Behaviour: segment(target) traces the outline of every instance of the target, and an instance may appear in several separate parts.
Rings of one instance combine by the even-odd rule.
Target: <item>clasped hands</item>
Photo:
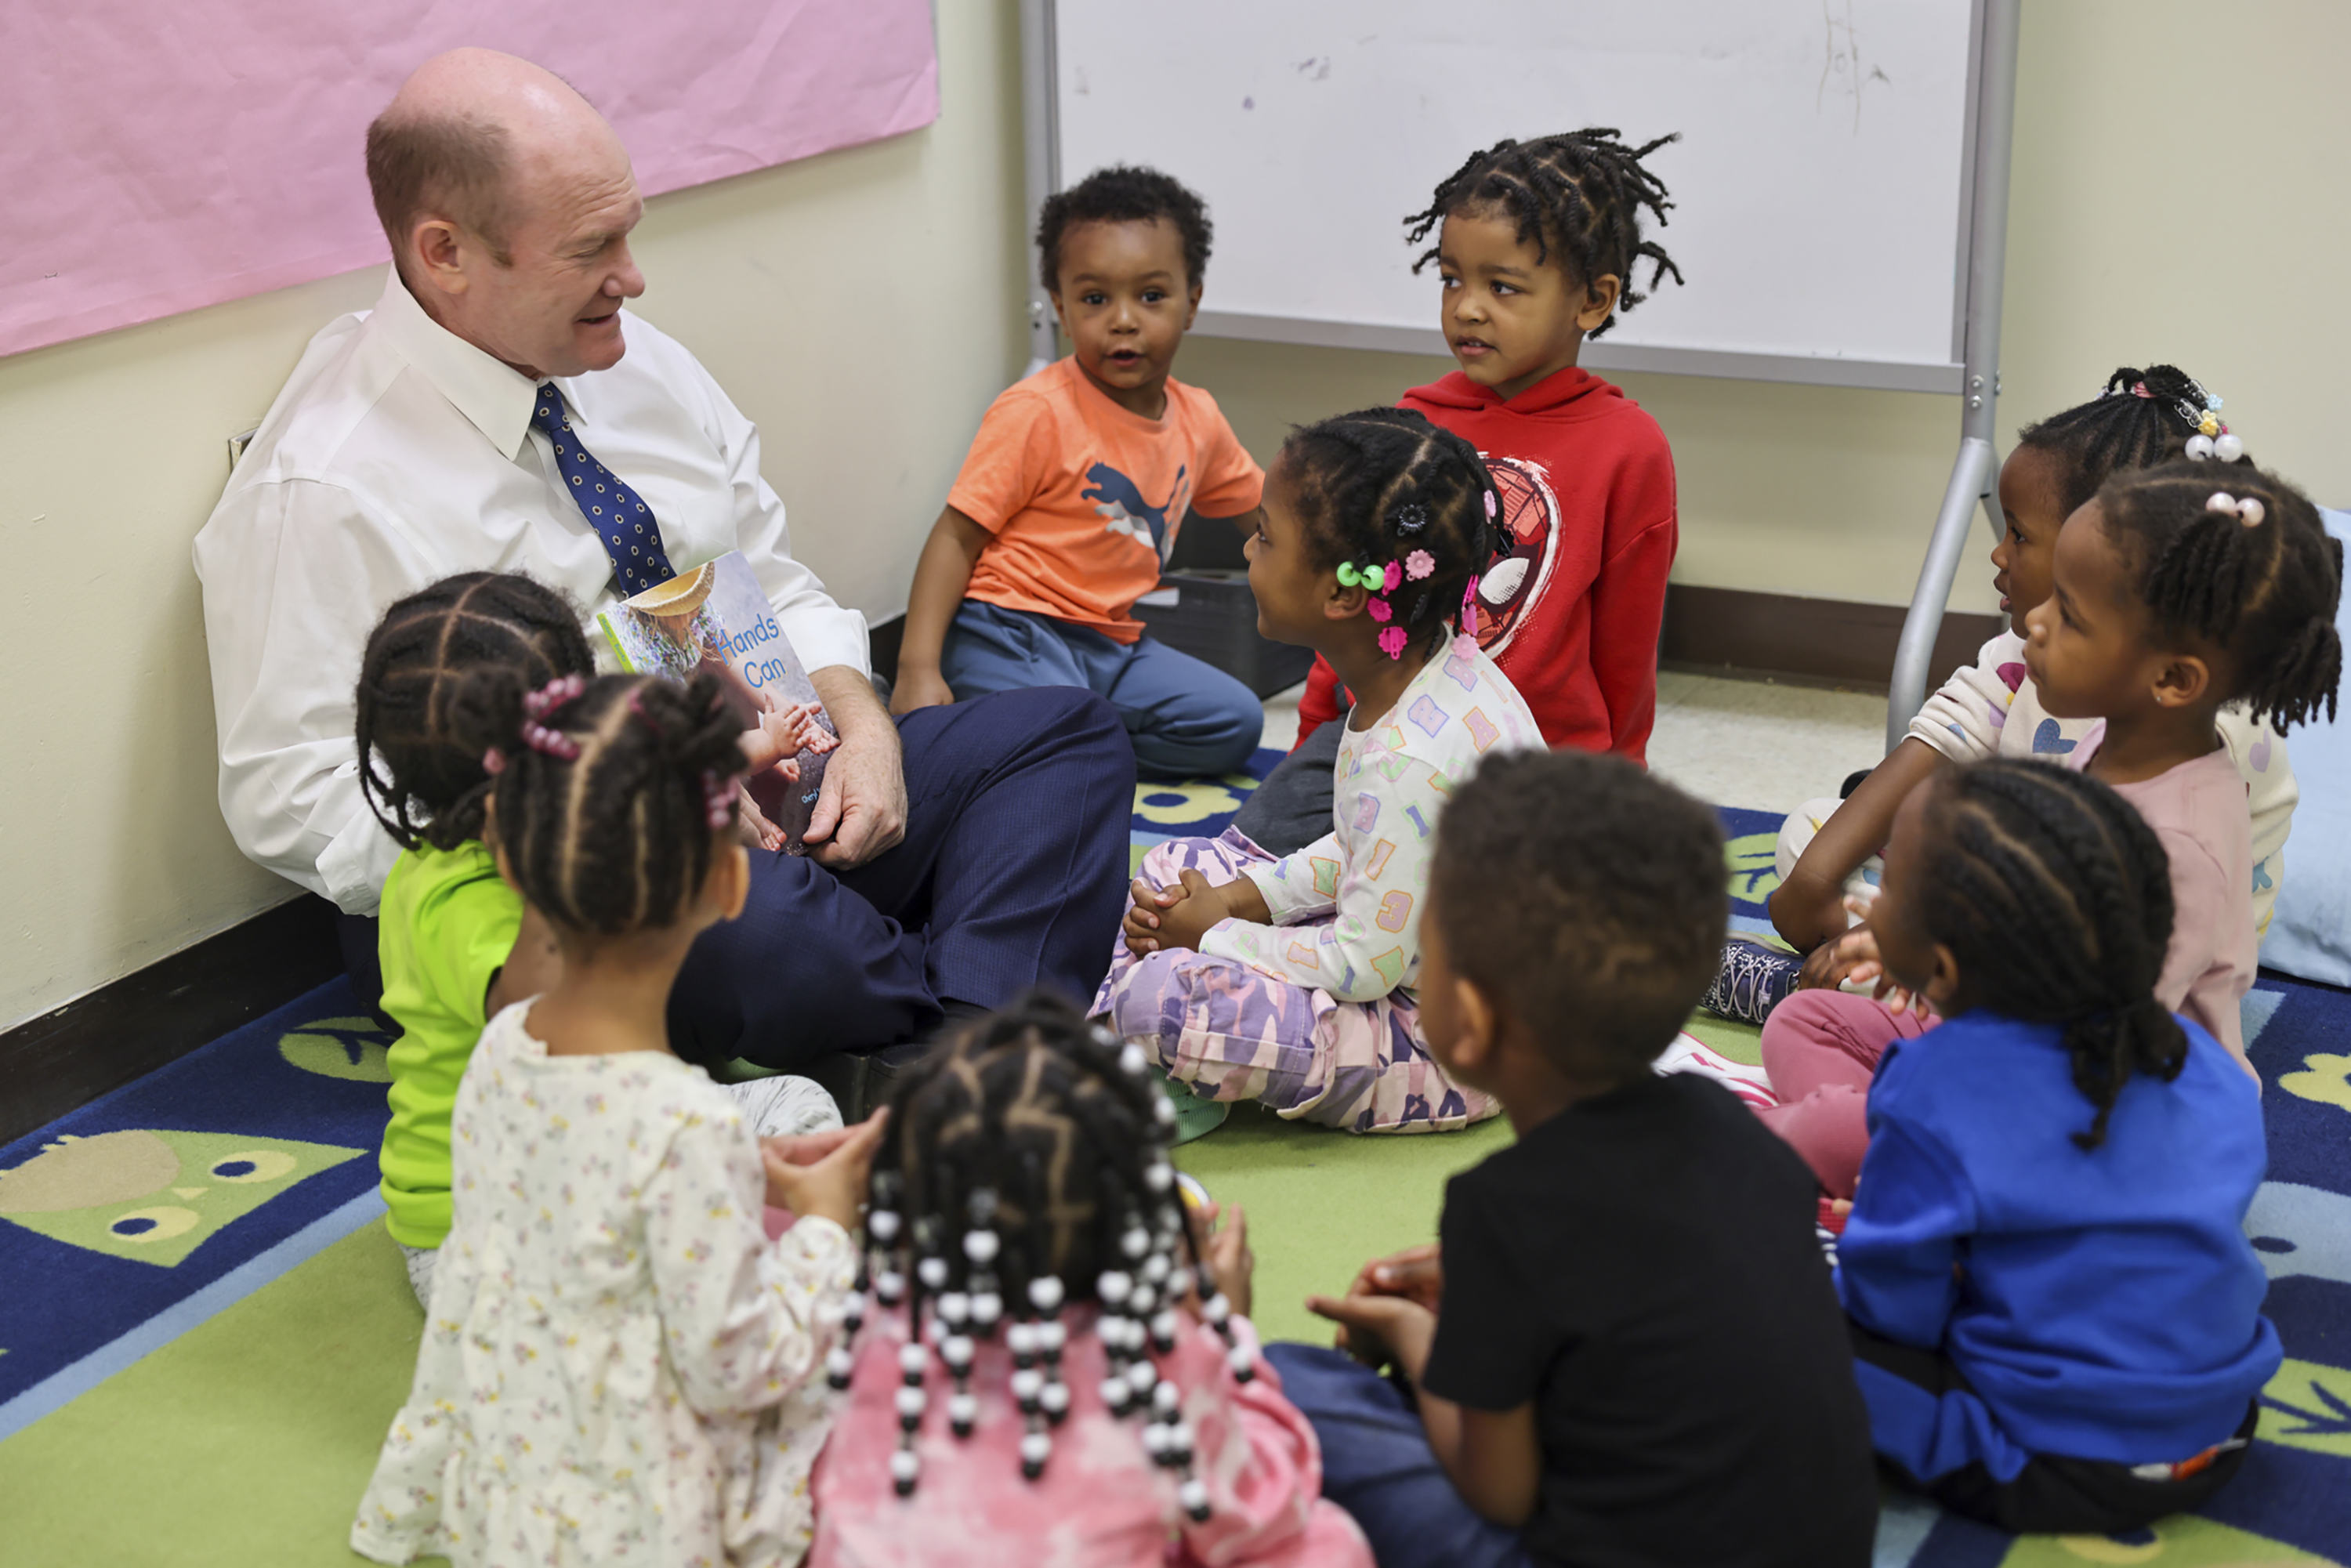
[[[1139,877],[1130,884],[1131,903],[1121,931],[1128,951],[1139,958],[1162,948],[1197,950],[1201,936],[1228,917],[1258,924],[1271,924],[1271,913],[1254,880],[1242,875],[1224,884],[1211,884],[1198,870],[1186,869],[1176,885],[1159,887]]]
[[[1443,1288],[1442,1266],[1437,1244],[1427,1243],[1367,1262],[1343,1298],[1311,1296],[1308,1310],[1339,1323],[1336,1346],[1362,1363],[1375,1368],[1392,1364],[1416,1385],[1420,1379],[1433,1345]]]
[[[1866,923],[1871,907],[1868,902],[1848,894],[1843,902],[1846,912],[1863,921],[1815,947],[1805,956],[1798,983],[1799,988],[1839,988],[1845,985],[1876,982],[1871,994],[1895,1013],[1915,1010],[1923,1015],[1929,1010],[1924,999],[1896,983],[1886,971],[1876,936]]]

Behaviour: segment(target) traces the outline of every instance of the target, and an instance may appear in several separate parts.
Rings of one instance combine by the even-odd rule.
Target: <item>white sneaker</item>
[[[820,1084],[807,1077],[782,1074],[720,1086],[739,1105],[757,1135],[763,1138],[819,1133],[842,1127],[844,1121],[833,1098]]]
[[[1687,1071],[1715,1080],[1753,1108],[1775,1107],[1780,1102],[1767,1072],[1761,1067],[1738,1062],[1717,1052],[1687,1032],[1679,1034],[1653,1065],[1659,1075]]]

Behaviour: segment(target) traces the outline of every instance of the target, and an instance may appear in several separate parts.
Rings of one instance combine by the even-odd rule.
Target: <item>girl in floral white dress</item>
[[[742,908],[748,868],[733,830],[743,755],[716,681],[569,676],[527,695],[511,671],[476,674],[458,695],[453,722],[479,742],[495,779],[488,833],[503,871],[558,935],[564,967],[552,990],[502,1010],[485,1030],[458,1091],[452,1124],[453,1227],[442,1249],[411,1397],[395,1417],[350,1540],[360,1555],[392,1564],[438,1552],[456,1564],[791,1564],[810,1537],[808,1473],[831,1420],[831,1396],[818,1375],[858,1265],[852,1237],[880,1124],[760,1146],[734,1101],[666,1048],[665,998],[695,935]],[[773,1243],[762,1228],[763,1197],[799,1218]]]

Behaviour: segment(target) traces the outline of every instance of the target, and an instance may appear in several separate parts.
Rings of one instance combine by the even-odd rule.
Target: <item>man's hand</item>
[[[852,667],[835,665],[813,672],[810,677],[841,737],[840,747],[830,758],[820,794],[803,837],[811,859],[839,872],[865,863],[897,844],[905,833],[907,801],[897,730],[876,699],[868,678]]]
[[[1310,1311],[1338,1322],[1343,1329],[1342,1347],[1357,1359],[1374,1366],[1392,1361],[1404,1375],[1417,1385],[1433,1346],[1437,1315],[1423,1305],[1400,1296],[1351,1294],[1343,1298],[1310,1297],[1306,1303]]]
[[[902,659],[893,690],[890,711],[893,716],[902,716],[924,707],[952,705],[956,700],[953,691],[936,668],[912,668]]]
[[[794,1163],[774,1145],[786,1140],[762,1145],[762,1156],[768,1178],[768,1201],[801,1218],[826,1218],[853,1231],[865,1197],[870,1168],[887,1122],[886,1107],[859,1125],[841,1130],[830,1150],[810,1163]]]

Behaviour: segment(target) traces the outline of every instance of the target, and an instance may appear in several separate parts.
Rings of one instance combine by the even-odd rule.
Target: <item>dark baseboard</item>
[[[1675,584],[1668,586],[1660,660],[1664,665],[1687,670],[1789,677],[1800,681],[1885,690],[1889,684],[1906,611],[1899,607]],[[1972,664],[1982,643],[2005,628],[2003,616],[1949,611],[1943,618],[1929,666],[1929,689],[1959,665]]]
[[[0,1144],[5,1144],[195,1049],[344,972],[333,904],[307,893],[0,1035]]]

